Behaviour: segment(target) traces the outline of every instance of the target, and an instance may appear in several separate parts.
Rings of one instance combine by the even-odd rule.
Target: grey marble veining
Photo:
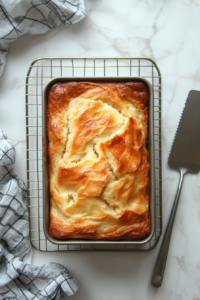
[[[87,15],[85,19],[71,27],[61,26],[44,35],[24,36],[12,44],[8,55],[6,68],[0,80],[0,125],[15,145],[17,154],[15,168],[23,180],[26,181],[25,93],[25,78],[30,64],[35,58],[47,56],[90,57],[148,57],[154,60],[160,69],[162,77],[162,143],[163,151],[162,155],[163,173],[163,229],[166,225],[178,185],[179,173],[170,169],[167,164],[168,156],[176,130],[189,90],[194,89],[200,90],[200,41],[199,37],[200,23],[200,2],[196,0],[141,1],[137,0],[116,1],[85,0]],[[59,253],[42,253],[34,250],[33,263],[38,264],[53,261],[66,265],[79,281],[80,289],[73,299],[101,300],[114,299],[119,300],[140,299],[185,300],[190,299],[195,300],[200,299],[200,183],[200,174],[194,175],[189,174],[185,178],[175,222],[163,284],[159,290],[152,287],[150,283],[153,270],[160,244],[152,251],[147,253]]]

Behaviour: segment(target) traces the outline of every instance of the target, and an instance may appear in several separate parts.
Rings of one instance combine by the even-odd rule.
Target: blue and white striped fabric
[[[22,35],[26,33],[35,34],[43,34],[52,29],[56,28],[60,24],[70,25],[75,23],[81,20],[85,15],[85,11],[84,0],[0,0],[0,75],[2,74],[6,61],[6,56],[9,48],[9,44],[17,39]]]
[[[73,276],[66,268],[59,264],[53,263],[39,267],[31,265],[31,248],[29,236],[29,226],[28,215],[26,207],[26,189],[24,184],[12,167],[15,160],[15,150],[10,142],[4,132],[0,130],[0,299],[6,300],[11,299],[16,299],[21,300],[27,299],[31,300],[42,299],[62,299],[63,292],[70,296],[74,294],[79,289],[76,280]]]

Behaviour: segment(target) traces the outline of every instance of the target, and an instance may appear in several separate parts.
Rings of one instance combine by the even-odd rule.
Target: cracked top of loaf
[[[50,225],[49,230],[51,235],[59,239],[74,238],[81,239],[130,240],[143,238],[150,233],[149,199],[150,190],[149,183],[149,155],[146,147],[148,138],[148,106],[149,98],[147,86],[142,82],[101,82],[72,81],[52,84],[48,93],[47,131],[48,139],[50,201]]]

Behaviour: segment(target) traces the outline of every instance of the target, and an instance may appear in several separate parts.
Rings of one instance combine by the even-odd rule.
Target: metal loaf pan
[[[44,207],[43,212],[43,222],[44,232],[47,238],[51,243],[59,245],[76,245],[74,244],[83,245],[93,244],[98,245],[108,244],[121,245],[119,244],[128,245],[141,245],[150,242],[153,237],[155,230],[155,177],[154,154],[154,107],[153,90],[151,84],[145,79],[138,77],[58,77],[53,79],[48,83],[44,89],[43,94],[43,98],[42,117],[43,121],[42,124],[43,128],[42,132],[43,138],[43,203]],[[47,101],[48,91],[51,86],[55,83],[60,82],[68,82],[70,81],[77,81],[106,82],[113,81],[111,82],[137,81],[145,83],[148,88],[149,94],[149,121],[148,126],[149,130],[148,145],[149,156],[150,166],[150,208],[151,230],[150,234],[142,240],[118,240],[114,241],[104,240],[97,240],[75,239],[57,239],[51,236],[49,232],[50,202],[49,186],[48,171],[48,148],[47,125]]]

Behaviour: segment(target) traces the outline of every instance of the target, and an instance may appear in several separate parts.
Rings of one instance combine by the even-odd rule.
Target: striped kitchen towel
[[[74,294],[78,289],[77,281],[71,273],[62,265],[55,263],[51,263],[40,267],[31,265],[31,248],[29,234],[29,228],[28,213],[26,207],[26,189],[24,184],[12,167],[15,160],[15,150],[4,132],[0,130],[0,299],[8,300],[9,299],[27,299],[31,300],[42,299],[62,299],[63,292],[70,296]]]
[[[6,56],[9,48],[9,44],[17,39],[22,35],[26,33],[35,34],[43,34],[50,30],[54,29],[60,24],[70,25],[75,23],[83,19],[86,14],[85,11],[84,0],[0,0],[0,77],[2,73],[5,66],[6,60]]]

